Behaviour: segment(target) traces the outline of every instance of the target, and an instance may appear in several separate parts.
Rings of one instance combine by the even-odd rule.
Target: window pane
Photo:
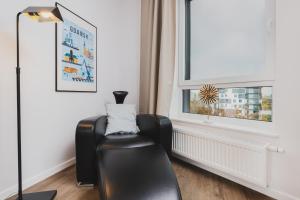
[[[204,104],[200,99],[200,90],[183,90],[183,112],[187,113],[208,115],[208,114],[216,116],[255,120],[271,122],[272,120],[272,87],[253,87],[249,88],[224,88],[218,89],[218,102],[209,106]]]
[[[194,0],[190,2],[190,27],[186,27],[189,31],[186,32],[188,37],[190,36],[190,44],[190,54],[186,59],[190,59],[186,72],[186,79],[197,80],[223,78],[235,76],[258,74],[265,64],[265,46],[266,42],[265,13],[265,0]]]

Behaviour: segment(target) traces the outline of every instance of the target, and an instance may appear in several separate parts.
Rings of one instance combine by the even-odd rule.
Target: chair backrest
[[[138,114],[136,120],[137,120],[137,124],[140,130],[140,134],[143,135],[145,135],[151,138],[156,142],[159,142],[159,125],[157,119],[158,118],[154,115],[146,114]]]
[[[154,140],[156,142],[160,141],[159,140],[159,133],[158,135],[159,129],[159,125],[157,121],[157,117],[155,115],[145,114],[138,114],[136,118],[137,127],[138,126],[140,131],[139,134],[143,135],[148,136]],[[96,142],[97,142],[102,139],[101,138],[105,137],[105,135],[107,124],[107,116],[103,116],[99,117],[96,123],[95,131],[96,137]]]

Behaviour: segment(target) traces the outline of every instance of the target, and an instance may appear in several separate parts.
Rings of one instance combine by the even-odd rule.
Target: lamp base
[[[55,190],[51,191],[39,192],[33,193],[23,194],[23,196],[22,200],[52,200],[54,199],[57,193],[57,191]],[[19,197],[15,200],[21,200]]]

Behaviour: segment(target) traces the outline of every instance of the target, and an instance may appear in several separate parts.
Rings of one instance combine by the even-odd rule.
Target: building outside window
[[[219,89],[219,97],[217,103],[210,106],[210,108],[201,101],[200,92],[199,90],[184,90],[183,95],[184,93],[183,99],[190,99],[182,102],[187,105],[182,106],[185,108],[184,112],[194,114],[200,114],[204,115],[208,114],[216,116],[225,117],[244,119],[252,120],[256,120],[270,122],[272,121],[272,87],[258,87],[254,88],[233,88]],[[227,97],[223,96],[227,93]],[[239,95],[239,98],[235,97]]]

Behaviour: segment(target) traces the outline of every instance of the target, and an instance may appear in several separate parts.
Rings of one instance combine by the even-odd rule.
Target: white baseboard
[[[173,152],[173,156],[177,158],[193,165],[210,172],[218,175],[225,178],[242,185],[254,190],[271,197],[275,199],[282,200],[300,200],[299,198],[289,194],[279,191],[269,187],[260,187],[242,180],[242,179],[237,178],[222,172],[215,169],[202,164],[185,157],[184,157]]]
[[[27,179],[23,181],[23,188],[24,190],[34,185],[39,182],[40,182],[57,173],[75,164],[75,157],[72,158],[56,166],[42,172],[33,177]],[[3,200],[12,196],[16,194],[17,194],[17,188],[18,188],[17,184],[1,191],[0,192],[0,200]]]

